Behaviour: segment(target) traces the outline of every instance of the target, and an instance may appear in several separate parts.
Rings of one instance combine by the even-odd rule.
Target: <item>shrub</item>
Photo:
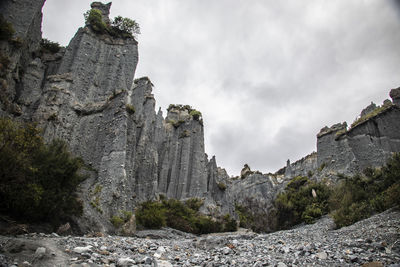
[[[200,111],[195,110],[191,110],[190,112],[190,116],[192,116],[194,120],[198,120],[197,121],[201,120],[202,115]]]
[[[104,33],[106,32],[108,27],[104,21],[102,19],[102,14],[100,10],[96,9],[91,9],[84,14],[86,24],[90,25],[92,29],[96,32],[100,33]]]
[[[150,201],[142,203],[136,213],[137,223],[145,228],[156,229],[166,226],[187,232],[198,234],[202,234],[214,232],[229,231],[234,231],[233,223],[236,225],[236,221],[226,216],[224,218],[217,220],[201,214],[198,211],[204,200],[194,198],[183,202],[175,199],[163,200],[160,202],[152,202]]]
[[[200,207],[204,204],[204,201],[202,199],[196,198],[191,198],[185,201],[186,206],[187,206],[191,209],[195,211],[199,211]]]
[[[80,215],[82,211],[82,203],[78,200],[75,192],[79,183],[86,178],[79,174],[79,170],[83,167],[83,161],[79,158],[75,158],[68,152],[66,144],[60,140],[55,140],[46,146],[39,134],[40,130],[32,124],[22,124],[16,123],[9,119],[1,118],[0,123],[0,211],[10,215],[15,218],[29,222],[40,221],[48,221],[56,224],[72,215]]]
[[[58,52],[61,48],[58,42],[53,42],[45,38],[44,37],[41,41],[40,45],[41,45],[42,52],[46,52],[54,54]]]
[[[116,228],[120,228],[124,223],[124,221],[121,217],[117,216],[112,216],[110,220],[110,221],[114,226]]]
[[[136,36],[141,33],[140,32],[140,28],[139,24],[135,21],[128,18],[124,18],[120,16],[116,16],[118,17],[115,17],[111,24],[112,25],[112,29],[118,33],[123,34],[125,33],[128,36]]]
[[[153,229],[158,229],[162,227],[166,226],[166,219],[165,210],[162,205],[161,203],[148,201],[143,203],[142,203],[139,208],[136,212],[136,215],[137,223],[142,226],[146,228]]]
[[[232,232],[237,231],[237,224],[236,220],[233,219],[235,218],[231,218],[229,214],[226,214],[223,218],[223,227],[224,225],[223,231],[226,232]]]
[[[135,109],[133,105],[129,104],[126,104],[126,109],[129,114],[134,114],[135,113]]]
[[[13,35],[14,35],[15,31],[11,23],[7,22],[1,14],[0,17],[0,40],[4,40],[8,41],[11,40]]]
[[[103,33],[107,33],[114,37],[127,38],[132,38],[140,33],[140,28],[139,24],[135,21],[130,19],[119,16],[115,17],[111,22],[111,25],[107,25],[103,20],[101,11],[97,9],[92,9],[84,13],[85,21],[86,25],[89,25],[95,32],[105,34]]]
[[[119,215],[115,215],[110,218],[110,222],[115,226],[113,227],[119,228],[124,224],[128,222],[133,215],[133,213],[129,211],[119,211]]]
[[[400,154],[398,153],[392,157],[382,169],[373,169],[369,168],[364,170],[363,174],[358,174],[351,177],[342,176],[339,184],[334,189],[329,201],[332,212],[332,216],[338,228],[352,224],[360,220],[368,217],[377,212],[383,211],[389,208],[400,204],[399,202],[400,184],[399,180],[400,174]]]
[[[217,185],[218,187],[221,191],[225,191],[227,187],[225,183],[221,182],[220,181]]]
[[[318,183],[309,181],[307,177],[298,176],[291,180],[285,188],[285,192],[278,194],[278,195],[274,202],[274,206],[276,210],[277,224],[280,229],[285,229],[302,222],[311,223],[324,214],[327,214],[329,210],[328,200],[330,196],[330,190],[326,185],[321,182]],[[316,197],[311,194],[314,189]]]

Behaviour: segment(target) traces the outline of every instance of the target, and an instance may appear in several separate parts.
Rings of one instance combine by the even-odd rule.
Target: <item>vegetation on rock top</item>
[[[393,106],[393,103],[389,101],[383,103],[382,106],[378,106],[372,111],[363,116],[362,116],[357,119],[351,124],[351,128],[353,128],[358,125],[378,115],[387,110]]]
[[[84,13],[85,23],[91,27],[95,32],[102,34],[109,34],[114,37],[127,38],[135,38],[140,32],[140,27],[138,23],[134,20],[133,20],[119,16],[115,17],[111,24],[112,25],[107,25],[103,20],[101,11],[97,9],[91,9]]]

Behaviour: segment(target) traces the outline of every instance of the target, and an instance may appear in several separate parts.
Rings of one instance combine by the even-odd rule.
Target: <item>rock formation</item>
[[[133,211],[142,201],[159,199],[160,195],[175,199],[202,198],[205,202],[202,212],[217,216],[228,213],[235,216],[235,205],[245,205],[267,214],[275,196],[292,177],[299,175],[320,178],[324,176],[333,177],[339,173],[352,174],[366,167],[382,165],[392,152],[400,152],[399,98],[400,89],[393,89],[390,94],[394,102],[387,103],[376,113],[377,107],[372,105],[362,113],[362,117],[369,117],[348,129],[346,123],[323,128],[317,137],[317,151],[287,166],[275,174],[263,174],[251,171],[247,165],[237,179],[229,178],[225,170],[217,166],[215,156],[209,160],[204,150],[204,133],[201,113],[186,105],[171,105],[165,118],[160,110],[156,112],[151,80],[146,77],[133,80],[138,60],[138,44],[133,37],[120,37],[93,31],[89,24],[79,29],[68,46],[55,53],[51,53],[40,48],[41,34],[41,10],[44,0],[22,1],[5,0],[0,3],[0,10],[6,20],[12,24],[16,32],[11,40],[0,40],[0,58],[6,58],[10,63],[1,65],[0,80],[1,89],[0,100],[0,116],[13,116],[21,120],[38,122],[46,140],[60,138],[66,140],[73,153],[83,158],[89,169],[90,178],[81,184],[80,195],[84,204],[84,215],[75,221],[82,232],[115,232],[109,218],[124,211]],[[100,10],[105,24],[111,24],[108,17],[111,3],[105,5],[95,1],[90,7]],[[135,229],[131,221],[128,228]]]

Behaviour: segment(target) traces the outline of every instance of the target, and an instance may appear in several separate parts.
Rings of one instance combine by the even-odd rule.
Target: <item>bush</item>
[[[140,33],[140,28],[139,24],[135,21],[130,19],[119,16],[115,17],[111,22],[111,25],[107,25],[103,20],[101,11],[97,9],[92,9],[84,13],[85,21],[86,25],[89,25],[95,32],[103,34],[107,33],[114,37],[127,38],[132,38]]]
[[[197,198],[192,198],[185,201],[186,206],[187,206],[191,209],[195,211],[199,211],[200,207],[204,204],[204,201],[201,199]]]
[[[338,228],[349,225],[366,218],[377,212],[381,212],[389,208],[400,204],[399,198],[400,192],[400,154],[398,153],[392,157],[382,169],[373,169],[369,168],[365,170],[363,174],[358,174],[351,177],[342,176],[341,181],[334,189],[332,194],[329,200],[333,218]]]
[[[194,120],[200,121],[202,116],[201,112],[196,110],[191,110],[190,112],[190,116],[192,116]]]
[[[13,35],[14,35],[15,31],[11,23],[7,22],[1,14],[0,17],[0,40],[4,40],[7,41],[11,40]]]
[[[112,216],[110,220],[110,221],[114,226],[116,228],[120,228],[124,223],[124,221],[121,217],[117,216]]]
[[[54,54],[58,52],[61,48],[58,42],[53,42],[45,38],[44,37],[41,41],[41,46],[42,52],[46,52]]]
[[[102,14],[100,10],[96,9],[91,9],[84,14],[86,24],[90,25],[92,29],[96,32],[101,33],[106,33],[107,31],[108,26],[106,24],[102,19]]]
[[[0,211],[18,219],[29,222],[48,221],[56,224],[72,215],[80,215],[82,211],[82,203],[78,200],[75,192],[79,183],[86,178],[79,174],[79,170],[83,167],[83,161],[79,158],[75,158],[68,152],[66,144],[60,140],[55,140],[46,146],[39,134],[40,130],[32,124],[22,124],[16,123],[9,119],[1,118],[0,123]]]
[[[133,105],[129,104],[126,104],[126,109],[129,114],[134,114],[135,113],[135,109]]]
[[[307,177],[298,176],[291,180],[285,188],[285,192],[278,194],[278,195],[274,202],[274,206],[276,210],[277,224],[280,229],[286,229],[302,222],[311,223],[315,222],[316,219],[329,212],[328,200],[331,193],[329,188],[321,182],[318,183],[309,181]],[[315,198],[312,193],[313,189],[316,194]]]
[[[120,16],[116,16],[118,17],[115,17],[111,24],[114,31],[127,34],[129,36],[137,36],[139,33],[140,35],[140,28],[139,24],[135,21],[128,18],[124,18]]]
[[[220,181],[217,185],[218,187],[221,191],[225,191],[227,187],[225,183],[221,182]]]
[[[229,215],[221,219],[217,220],[201,214],[198,211],[203,202],[201,199],[190,199],[184,202],[174,199],[165,200],[165,199],[160,202],[152,202],[150,201],[142,203],[136,213],[136,217],[138,224],[145,228],[156,229],[166,226],[183,231],[198,234],[202,234],[225,231],[233,231],[237,228],[232,226],[237,224],[233,219],[230,219]]]
[[[129,221],[133,214],[132,212],[128,211],[119,211],[120,215],[115,215],[110,218],[110,222],[115,226],[113,227],[119,228],[123,225]]]
[[[146,228],[153,229],[158,229],[162,227],[166,226],[166,220],[165,209],[164,209],[162,204],[158,202],[154,202],[149,201],[142,203],[139,208],[136,212],[136,215],[137,223],[142,226]]]

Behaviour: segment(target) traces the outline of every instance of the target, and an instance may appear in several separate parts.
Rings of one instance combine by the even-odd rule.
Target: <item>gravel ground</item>
[[[30,234],[13,237],[0,236],[0,266],[69,266],[73,267],[100,266],[241,266],[362,266],[400,266],[400,212],[390,210],[350,226],[335,230],[333,221],[328,217],[323,218],[313,225],[302,225],[290,230],[277,232],[269,234],[258,234],[242,229],[237,232],[197,236],[170,229],[138,232],[136,237],[107,236],[103,237],[62,237],[55,234]]]

